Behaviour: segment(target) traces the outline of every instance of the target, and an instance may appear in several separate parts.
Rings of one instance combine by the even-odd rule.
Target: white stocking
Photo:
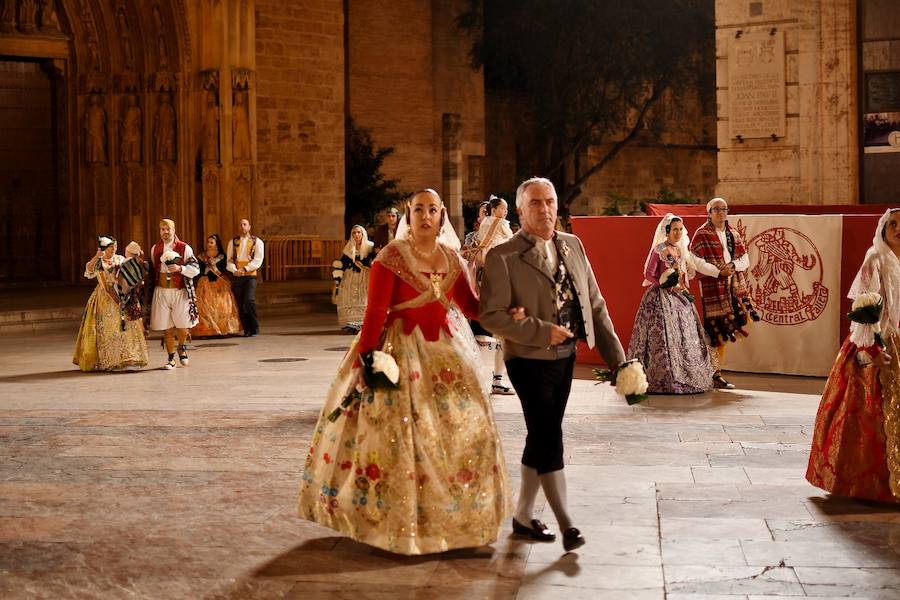
[[[546,498],[555,516],[561,532],[573,526],[571,520],[567,512],[567,493],[565,476],[563,468],[562,469],[540,475],[540,481]]]
[[[504,360],[503,351],[501,344],[497,341],[496,348],[494,352],[494,369],[493,373],[494,377],[502,377],[506,372],[506,368]],[[499,381],[496,383],[500,383]]]
[[[536,470],[521,464],[521,481],[518,501],[515,516],[516,521],[523,525],[530,527],[533,516],[534,505],[537,493],[541,485],[541,479]]]

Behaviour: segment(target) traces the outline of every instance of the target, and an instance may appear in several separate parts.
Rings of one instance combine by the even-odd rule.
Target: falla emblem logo
[[[811,239],[800,231],[789,227],[772,227],[759,232],[746,243],[750,259],[750,268],[748,272],[750,295],[763,321],[776,325],[793,325],[816,320],[823,312],[829,299],[829,290],[823,284],[824,268],[820,253]]]

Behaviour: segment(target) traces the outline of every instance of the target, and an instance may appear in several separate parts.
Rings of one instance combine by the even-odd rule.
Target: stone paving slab
[[[494,546],[423,557],[401,557],[362,545],[296,517],[295,503],[305,451],[327,388],[349,338],[338,332],[332,313],[263,319],[263,336],[196,341],[189,368],[163,371],[163,350],[151,342],[151,368],[135,374],[82,374],[70,364],[74,331],[6,336],[0,354],[0,598],[378,599],[759,600],[784,597],[900,599],[900,508],[831,497],[803,480],[812,425],[824,379],[730,374],[738,389],[683,397],[659,396],[630,407],[606,385],[595,385],[589,368],[578,366],[565,427],[569,511],[589,542],[576,553],[565,554],[559,543],[532,543],[511,537],[509,522]],[[509,465],[512,485],[517,487],[524,426],[516,397],[495,398],[495,415]],[[535,513],[555,529],[557,521],[541,496]],[[259,362],[271,358],[299,358],[298,362]]]

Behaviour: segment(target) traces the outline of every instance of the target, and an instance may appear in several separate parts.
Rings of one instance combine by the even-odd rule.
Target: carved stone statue
[[[164,35],[160,33],[157,38],[157,42],[159,58],[159,70],[167,70],[169,66],[168,52],[166,43]]]
[[[175,162],[176,137],[176,117],[174,108],[171,103],[172,99],[170,93],[164,93],[160,95],[160,102],[156,109],[155,122],[155,158],[157,162]]]
[[[47,33],[56,33],[60,32],[60,25],[54,4],[54,0],[41,0],[40,21],[40,31]]]
[[[252,159],[249,128],[249,121],[247,108],[245,100],[245,94],[238,90],[235,94],[235,103],[233,113],[233,156],[235,161],[248,160]]]
[[[106,163],[106,123],[107,119],[105,110],[101,105],[101,96],[92,93],[89,101],[89,105],[85,113],[83,128],[85,132],[85,158],[87,163]]]
[[[137,102],[137,97],[130,93],[127,97],[127,106],[123,115],[122,128],[122,139],[121,158],[124,163],[136,163],[141,161],[142,129],[141,110]]]
[[[131,69],[134,64],[134,54],[130,36],[130,30],[127,17],[124,6],[119,6],[116,14],[118,23],[119,33],[122,44],[124,65],[126,69]]]
[[[16,26],[16,14],[17,0],[0,0],[0,31],[7,33],[13,31]]]
[[[37,21],[37,5],[35,0],[20,0],[19,5],[19,30],[25,33],[32,33],[35,29]]]
[[[201,156],[204,163],[219,163],[219,123],[220,119],[215,90],[208,90],[206,98],[206,106],[203,113],[202,136]]]

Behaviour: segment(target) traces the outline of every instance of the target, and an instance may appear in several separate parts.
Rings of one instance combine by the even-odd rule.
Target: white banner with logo
[[[762,320],[749,324],[749,337],[728,346],[722,367],[727,370],[825,376],[829,373],[840,344],[840,296],[842,215],[761,215],[729,217],[729,224],[741,234],[749,253],[750,265],[746,272],[752,300]]]

